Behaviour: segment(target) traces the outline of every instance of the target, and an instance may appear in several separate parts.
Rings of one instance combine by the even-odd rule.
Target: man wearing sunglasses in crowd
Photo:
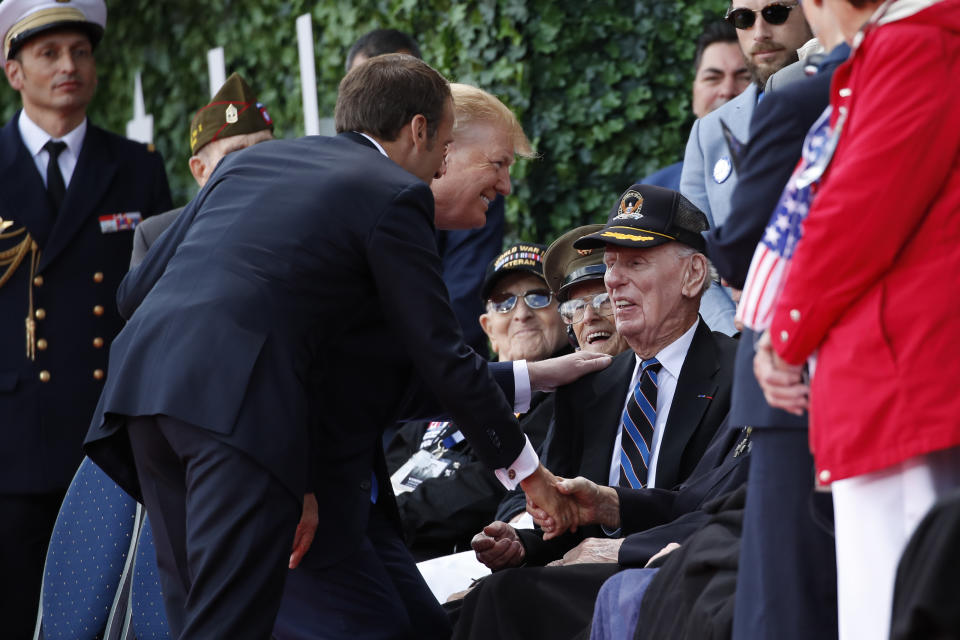
[[[749,127],[754,109],[770,76],[798,59],[797,50],[813,36],[797,0],[732,0],[725,19],[736,28],[740,47],[754,83],[737,97],[694,123],[687,143],[679,191],[705,213],[711,229],[723,225],[730,213],[730,199],[737,181],[738,150],[749,138]],[[733,324],[735,304],[731,290],[715,286],[705,293],[701,311],[710,328],[733,335],[735,331]]]
[[[624,192],[613,207],[606,225],[594,234],[561,237],[548,251],[552,253],[603,252],[608,299],[593,297],[585,314],[608,314],[630,349],[616,357],[608,368],[555,391],[554,423],[544,457],[563,477],[583,476],[598,485],[617,487],[616,493],[637,491],[652,496],[646,488],[672,489],[691,477],[728,413],[735,341],[724,334],[712,332],[698,316],[701,296],[712,280],[701,233],[707,228],[705,216],[676,191],[637,183]],[[623,511],[632,516],[618,523],[606,529],[595,520],[549,542],[536,530],[517,530],[503,522],[493,522],[473,539],[478,558],[492,569],[527,566],[518,570],[498,571],[465,596],[454,638],[522,637],[524,630],[538,629],[537,637],[570,638],[589,624],[594,598],[603,581],[616,571],[624,534],[671,522],[675,515],[672,509],[655,509],[642,498]],[[565,572],[542,565],[565,556],[589,563],[589,568]],[[674,532],[652,551],[684,538]],[[578,302],[563,308],[576,323]],[[550,258],[546,265],[549,283],[552,270]],[[573,295],[561,285],[559,296]]]
[[[455,423],[450,421],[417,421],[403,424],[386,450],[387,464],[400,513],[405,541],[417,561],[468,549],[473,535],[492,519],[506,490],[494,474],[480,460]],[[489,262],[481,288],[486,310],[478,319],[499,362],[524,360],[535,362],[570,352],[556,301],[544,280],[542,262],[545,245],[520,243],[511,246]],[[552,394],[533,392],[529,410],[520,416],[520,425],[534,448],[539,448],[546,434],[552,415]]]

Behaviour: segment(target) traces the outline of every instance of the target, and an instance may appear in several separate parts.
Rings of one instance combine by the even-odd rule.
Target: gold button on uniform
[[[33,280],[33,282],[34,286],[39,287],[43,286],[44,280],[42,276],[43,275],[36,275]]]
[[[789,314],[791,319],[791,320],[795,322],[799,322],[801,318],[801,314],[799,310],[795,309],[792,309]]]
[[[37,349],[42,351],[47,349],[48,345],[48,343],[46,339],[42,339],[37,340],[36,347]]]
[[[788,332],[786,330],[782,330],[780,333],[780,338],[781,342],[785,342],[788,340],[789,336]]]
[[[821,470],[818,475],[819,481],[823,484],[829,483],[831,479],[831,472],[828,470]]]
[[[100,337],[95,337],[93,340],[93,346],[98,349],[103,347],[104,343],[104,340]]]
[[[93,280],[95,283],[99,283],[103,281],[105,275],[101,272],[95,272],[93,275]]]
[[[51,375],[48,370],[44,370],[39,373],[39,377],[40,381],[45,383],[50,381],[51,377]]]
[[[93,314],[97,316],[102,316],[104,312],[104,307],[101,305],[95,305],[93,308]]]
[[[94,379],[98,380],[102,380],[104,377],[104,371],[101,369],[97,369],[93,371],[93,375]]]
[[[45,319],[46,315],[45,309],[41,308],[39,308],[35,310],[34,314],[36,319],[41,320]]]

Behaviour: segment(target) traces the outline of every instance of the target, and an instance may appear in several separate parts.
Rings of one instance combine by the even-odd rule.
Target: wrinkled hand
[[[601,486],[581,476],[573,479],[562,479],[557,485],[557,492],[571,497],[576,508],[576,526],[592,524],[600,524],[614,530],[620,526],[619,497],[613,487]],[[555,529],[558,525],[551,516],[528,498],[527,509],[534,519],[535,523],[546,531]]]
[[[773,407],[801,416],[808,407],[809,397],[809,386],[803,382],[802,365],[791,365],[782,360],[773,348],[768,332],[764,332],[757,344],[754,360],[754,373],[763,391],[766,401]]]
[[[317,501],[313,493],[305,494],[301,519],[297,526],[288,566],[291,569],[295,569],[309,549],[314,538],[319,522]]]
[[[470,543],[475,553],[478,561],[485,565],[493,571],[522,564],[525,558],[525,550],[514,528],[508,524],[500,521],[496,521],[484,527],[481,533],[476,534]]]
[[[602,369],[608,366],[613,359],[609,355],[583,351],[535,362],[528,362],[527,366],[530,379],[531,389],[541,391],[552,391],[559,387],[570,383],[585,375]]]
[[[671,542],[664,547],[650,558],[645,565],[645,567],[649,567],[654,561],[662,557],[667,555],[676,549],[680,548],[680,544],[675,542]]]
[[[549,540],[563,534],[568,530],[575,531],[577,524],[577,509],[574,500],[558,492],[556,486],[561,479],[555,476],[540,463],[535,472],[520,482],[527,497],[528,510],[532,508],[543,513],[551,519],[551,524],[542,527],[545,540]],[[532,510],[530,515],[535,515]]]
[[[565,554],[562,559],[551,562],[547,566],[565,566],[588,563],[614,563],[618,561],[619,550],[624,540],[623,538],[612,539],[594,538],[587,538]]]

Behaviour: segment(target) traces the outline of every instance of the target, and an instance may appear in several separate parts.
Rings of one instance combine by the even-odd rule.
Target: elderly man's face
[[[499,194],[508,195],[511,190],[509,170],[514,161],[514,151],[512,135],[508,128],[488,123],[475,123],[457,131],[447,153],[445,174],[431,183],[435,199],[435,225],[441,229],[466,229],[483,227],[486,221],[486,212],[490,202]]]
[[[480,316],[480,323],[500,361],[523,359],[535,361],[549,357],[563,346],[565,341],[564,326],[557,309],[557,303],[554,298],[545,308],[532,310],[521,297],[508,313],[498,313],[489,306],[486,312]],[[536,275],[518,273],[503,277],[492,290],[489,299],[499,300],[513,295],[520,296],[535,290],[550,293],[546,283]]]
[[[792,7],[786,22],[780,25],[773,25],[766,21],[760,14],[756,13],[753,25],[747,29],[736,29],[739,41],[748,67],[759,87],[763,87],[770,76],[780,69],[797,60],[796,50],[813,36],[806,22],[801,6],[794,0],[784,0],[773,3]],[[766,6],[771,4],[771,0],[734,0],[731,5],[733,9],[745,8],[759,12]]]
[[[693,85],[692,109],[697,118],[701,118],[743,92],[751,83],[751,76],[738,43],[720,41],[709,45],[703,51],[699,67],[697,70]]]
[[[582,320],[572,324],[578,343],[582,350],[611,355],[617,355],[628,348],[626,341],[620,336],[611,318],[600,315],[590,303],[595,296],[606,293],[603,280],[599,278],[574,285],[569,289],[569,300],[581,299],[584,303],[584,314]]]
[[[681,245],[674,241],[651,248],[629,248],[607,245],[604,258],[606,269],[604,281],[614,306],[614,318],[617,330],[634,350],[640,352],[648,347],[660,345],[669,337],[677,337],[689,327],[691,296],[689,289],[691,256],[685,255]],[[640,353],[645,357],[651,357],[654,353]]]

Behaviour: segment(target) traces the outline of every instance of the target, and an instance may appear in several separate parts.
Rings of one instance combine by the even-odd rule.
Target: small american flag
[[[795,248],[802,235],[802,224],[808,213],[821,178],[835,148],[842,120],[834,130],[835,135],[831,135],[830,120],[831,108],[827,107],[808,132],[803,144],[801,159],[787,183],[753,256],[743,292],[737,312],[737,317],[743,325],[757,332],[761,332],[769,327],[773,310],[783,286]]]

